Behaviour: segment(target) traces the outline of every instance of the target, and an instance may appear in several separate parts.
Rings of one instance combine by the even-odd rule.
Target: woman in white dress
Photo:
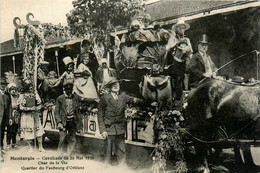
[[[21,112],[21,123],[20,121],[21,138],[22,138],[26,141],[30,148],[30,152],[34,151],[33,150],[31,143],[33,139],[37,138],[39,146],[39,150],[40,152],[44,152],[45,151],[42,144],[42,136],[44,133],[43,127],[42,127],[39,115],[40,115],[41,104],[41,100],[36,91],[35,93],[31,83],[27,83],[25,84],[24,85],[24,93],[20,95],[20,96],[17,101],[18,104]]]
[[[98,98],[98,96],[97,91],[92,78],[93,77],[92,73],[87,65],[89,62],[89,54],[85,53],[84,53],[80,55],[80,63],[77,69],[77,73],[79,74],[76,78],[74,84],[74,90],[76,94],[84,98],[94,98],[94,99]]]

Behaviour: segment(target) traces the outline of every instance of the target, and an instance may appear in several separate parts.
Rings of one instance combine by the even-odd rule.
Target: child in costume
[[[20,127],[21,133],[21,138],[25,140],[30,148],[29,152],[33,152],[33,148],[31,145],[32,140],[36,138],[38,142],[39,146],[39,150],[40,152],[44,152],[45,151],[42,144],[42,135],[45,133],[41,124],[40,118],[41,100],[37,92],[34,92],[34,90],[32,84],[28,82],[24,82],[24,87],[23,85],[24,92],[19,97],[17,103],[19,106],[21,113],[21,123]]]
[[[92,78],[92,73],[87,65],[88,65],[89,61],[89,54],[87,53],[82,53],[80,56],[80,63],[77,69],[77,71],[80,75],[76,79],[74,85],[75,85],[74,88],[76,94],[83,98],[92,98],[96,99],[98,98],[97,91]]]
[[[74,83],[75,78],[74,75],[73,70],[74,72],[74,63],[72,59],[70,59],[72,58],[68,56],[64,58],[63,61],[65,65],[65,72],[61,75],[60,80],[61,81],[63,81],[63,85],[65,85],[67,83]]]

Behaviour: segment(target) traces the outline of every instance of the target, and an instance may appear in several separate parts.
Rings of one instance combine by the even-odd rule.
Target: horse
[[[229,139],[255,139],[257,130],[259,133],[260,117],[260,87],[257,85],[244,85],[232,83],[223,80],[213,79],[206,79],[196,88],[192,89],[188,96],[187,102],[188,104],[185,111],[188,133],[192,138],[197,156],[201,165],[197,168],[201,172],[209,172],[209,169],[207,159],[207,145],[212,145],[216,147],[220,147],[221,143]],[[253,160],[251,155],[251,164],[253,164]],[[247,152],[251,149],[245,148]],[[218,135],[221,133],[226,135]]]

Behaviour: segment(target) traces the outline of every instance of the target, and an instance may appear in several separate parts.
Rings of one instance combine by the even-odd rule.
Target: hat
[[[66,67],[69,63],[70,64],[75,62],[71,59],[72,58],[68,56],[64,58],[63,57],[63,61]]]
[[[119,80],[118,80],[114,77],[110,77],[108,80],[104,81],[104,86],[107,87],[114,83],[119,82]]]
[[[42,65],[48,65],[50,63],[48,62],[43,60],[39,63]]]
[[[100,63],[100,64],[107,63],[107,59],[105,58],[101,58]]]
[[[211,43],[208,41],[208,38],[206,34],[202,34],[204,35],[201,35],[199,40],[198,43],[209,44]]]
[[[181,18],[179,18],[177,23],[172,26],[172,30],[175,31],[177,26],[181,25],[185,25],[186,29],[184,30],[188,30],[190,27],[190,25],[186,23],[185,24],[185,20]]]
[[[8,90],[9,89],[13,87],[17,88],[15,87],[17,87],[15,83],[9,83],[7,86]]]

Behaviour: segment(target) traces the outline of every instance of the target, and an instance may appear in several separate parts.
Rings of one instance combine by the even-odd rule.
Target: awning
[[[67,45],[71,45],[82,42],[84,40],[82,39],[79,39],[75,40],[71,40],[60,43],[50,44],[51,45],[47,45],[46,44],[45,49],[57,48],[56,47],[62,48]]]

